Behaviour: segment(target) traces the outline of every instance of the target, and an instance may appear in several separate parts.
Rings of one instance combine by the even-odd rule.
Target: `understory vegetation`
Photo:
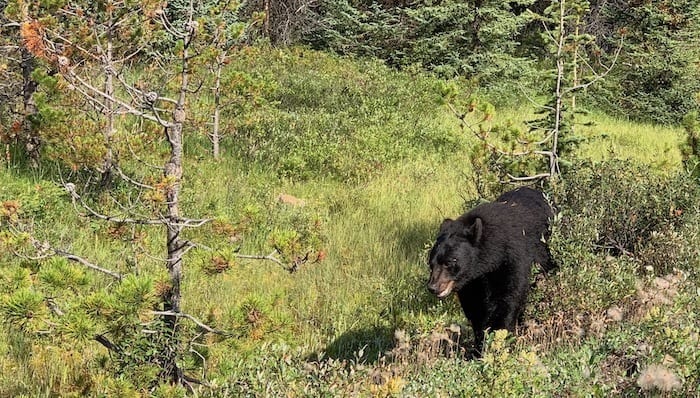
[[[116,202],[139,194],[118,178],[108,192],[97,187],[87,171],[89,160],[68,165],[54,149],[81,151],[81,142],[59,130],[44,150],[50,155],[36,169],[27,167],[9,144],[0,172],[0,396],[186,396],[347,396],[697,396],[700,392],[700,274],[700,187],[683,162],[684,130],[620,120],[596,113],[586,116],[591,123],[576,130],[583,138],[560,180],[545,190],[558,211],[550,244],[559,269],[551,275],[533,275],[533,288],[523,322],[515,336],[492,332],[483,359],[467,359],[466,344],[473,337],[456,300],[438,301],[426,291],[426,255],[442,218],[455,217],[477,200],[489,200],[509,185],[494,185],[492,197],[481,197],[470,154],[475,140],[461,131],[455,118],[440,100],[445,84],[435,76],[391,70],[379,62],[338,57],[310,50],[255,48],[241,52],[227,67],[232,79],[263,80],[255,107],[231,114],[219,160],[209,157],[205,123],[194,123],[186,135],[187,174],[180,205],[187,214],[212,220],[186,234],[195,245],[188,251],[182,286],[182,310],[218,333],[211,333],[185,318],[178,325],[185,354],[178,362],[190,383],[172,384],[158,379],[164,324],[152,311],[168,286],[161,232],[139,224],[107,223],[85,214],[62,182],[70,179],[85,185],[88,203],[118,210]],[[154,142],[141,141],[140,160],[120,165],[131,175],[146,175],[146,164],[161,162],[166,155]],[[495,123],[522,124],[532,116],[532,110],[512,104],[494,110]],[[55,248],[89,259],[91,263],[123,275],[117,279],[62,256],[40,256]],[[204,94],[195,99],[193,120],[207,120],[198,110],[210,99]],[[109,351],[94,338],[106,335],[119,346]],[[271,253],[279,262],[242,256]]]

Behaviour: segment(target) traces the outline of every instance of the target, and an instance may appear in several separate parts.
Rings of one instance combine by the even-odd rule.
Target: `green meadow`
[[[242,116],[232,114],[220,161],[212,159],[202,125],[193,125],[188,132],[181,207],[187,216],[213,219],[202,227],[186,230],[187,238],[197,245],[184,256],[183,311],[225,334],[206,334],[185,318],[181,322],[190,354],[181,363],[189,376],[203,383],[189,386],[153,385],[154,371],[125,364],[117,369],[107,350],[89,337],[107,329],[101,321],[89,321],[81,329],[56,318],[41,304],[21,331],[7,325],[0,330],[0,397],[141,396],[289,397],[622,396],[697,396],[700,392],[700,312],[698,183],[685,173],[679,148],[685,135],[681,127],[641,124],[593,112],[577,130],[585,139],[574,151],[575,166],[549,194],[562,212],[555,222],[551,247],[560,270],[548,276],[535,275],[524,323],[515,336],[492,332],[484,358],[465,359],[465,346],[472,338],[468,322],[454,298],[439,302],[427,292],[427,254],[442,219],[459,215],[480,199],[469,157],[475,139],[461,131],[453,115],[439,100],[441,81],[427,75],[396,72],[376,62],[336,57],[301,49],[276,50],[258,49],[229,65],[267,83],[266,102]],[[142,290],[146,309],[167,278],[160,228],[108,224],[79,214],[58,182],[63,178],[82,178],[49,161],[33,171],[7,160],[0,169],[0,201],[4,206],[0,252],[0,301],[5,320],[9,320],[19,293],[37,296],[40,303],[56,302],[65,314],[84,313],[97,299],[129,302],[133,295],[119,285],[130,283]],[[58,258],[31,259],[10,251],[9,201],[19,204],[19,216],[37,237],[109,269],[134,275],[133,281],[121,283],[79,265]],[[524,123],[534,111],[524,105],[498,108],[493,122]],[[630,237],[634,251],[605,250],[603,237],[613,230]],[[140,340],[133,343],[134,364],[147,355]],[[126,163],[123,169],[135,175],[146,175],[142,164]],[[93,202],[114,209],[110,196],[96,193]],[[117,184],[113,197],[128,198],[134,193]],[[273,254],[284,263],[240,257]],[[164,154],[153,151],[142,155],[157,164]],[[204,95],[191,105],[202,110],[209,100]],[[139,316],[146,325],[152,320],[145,310]]]

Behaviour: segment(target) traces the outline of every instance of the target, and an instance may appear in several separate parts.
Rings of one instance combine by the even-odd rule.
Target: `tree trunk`
[[[110,10],[107,32],[106,45],[105,76],[105,92],[104,107],[103,112],[105,113],[106,121],[103,132],[106,148],[106,152],[103,160],[101,186],[107,189],[111,188],[113,174],[112,173],[113,163],[112,140],[114,129],[114,104],[112,99],[114,92],[113,75],[114,71],[113,58],[113,39],[112,34],[113,22]]]
[[[561,124],[563,116],[563,82],[565,70],[564,59],[564,48],[566,35],[565,32],[565,6],[563,0],[560,3],[559,31],[557,45],[556,61],[557,71],[555,94],[556,101],[555,104],[555,113],[554,128],[552,138],[552,146],[550,154],[550,178],[555,178],[559,173],[558,152],[558,140],[561,128]]]
[[[579,83],[578,68],[578,61],[579,41],[581,21],[581,16],[577,14],[575,23],[574,42],[572,66],[572,73],[573,79],[571,87],[577,87]],[[573,91],[571,101],[571,113],[575,118],[576,106],[576,93]],[[574,125],[572,124],[571,128],[573,134]]]
[[[188,89],[189,72],[188,67],[189,55],[188,48],[195,33],[190,13],[190,21],[187,26],[188,31],[185,37],[181,61],[181,82],[178,97],[173,114],[173,121],[165,126],[166,137],[170,146],[170,158],[164,166],[164,176],[169,183],[166,194],[167,212],[166,237],[167,257],[166,264],[170,279],[170,288],[164,301],[164,310],[176,313],[181,313],[181,284],[183,272],[183,256],[187,242],[180,239],[180,233],[183,228],[179,208],[179,196],[183,171],[183,128],[186,117],[186,96]],[[177,364],[178,349],[177,332],[177,315],[166,316],[166,326],[170,329],[171,337],[169,346],[165,347],[166,353],[166,362],[163,368],[164,376],[170,379],[175,383],[182,383],[184,375]]]
[[[270,32],[270,1],[268,0],[264,0],[264,14],[265,12],[264,21],[264,30],[265,34],[268,39],[271,39]]]
[[[35,67],[35,59],[28,49],[23,47],[21,50],[21,66],[23,81],[23,115],[24,117],[22,129],[22,142],[24,146],[32,167],[38,168],[40,160],[40,152],[41,140],[37,133],[36,128],[32,120],[36,117],[37,111],[33,96],[37,89],[38,83],[31,78]]]
[[[214,107],[213,124],[211,137],[213,148],[213,155],[214,159],[219,159],[220,155],[220,108],[221,86],[221,77],[225,55],[217,57],[217,63],[215,76],[214,97]]]

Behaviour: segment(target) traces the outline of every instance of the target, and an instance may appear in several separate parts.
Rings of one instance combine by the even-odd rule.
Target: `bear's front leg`
[[[488,326],[492,331],[504,329],[509,331],[511,333],[515,333],[515,327],[519,314],[518,307],[506,301],[498,307],[491,317],[491,321]]]

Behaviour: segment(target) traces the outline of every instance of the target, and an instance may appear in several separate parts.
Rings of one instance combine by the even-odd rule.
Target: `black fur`
[[[427,288],[439,297],[444,298],[454,291],[458,296],[465,315],[470,320],[475,336],[475,346],[479,351],[483,342],[485,330],[506,329],[514,333],[515,326],[524,309],[530,286],[531,266],[536,262],[546,271],[555,268],[546,241],[549,237],[549,224],[553,216],[552,209],[541,192],[523,187],[502,194],[496,201],[480,205],[455,220],[444,219],[428,260],[432,272]]]

